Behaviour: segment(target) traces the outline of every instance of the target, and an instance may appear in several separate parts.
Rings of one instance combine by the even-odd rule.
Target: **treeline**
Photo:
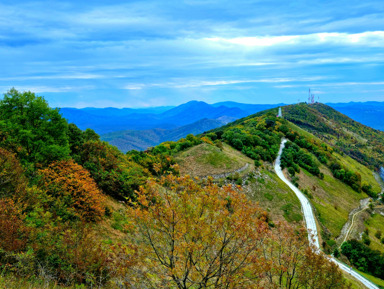
[[[261,165],[261,161],[273,162],[277,155],[280,144],[280,140],[283,135],[279,130],[279,128],[282,124],[281,119],[276,117],[273,112],[252,118],[246,118],[246,120],[242,122],[237,122],[232,126],[226,126],[214,130],[204,135],[215,141],[223,141],[251,158],[255,160],[255,165],[257,166]]]
[[[281,165],[283,169],[288,167],[288,172],[293,176],[300,171],[299,166],[305,169],[312,174],[321,178],[325,177],[320,171],[318,166],[309,153],[307,153],[296,144],[291,142],[287,142],[283,151],[281,158]]]
[[[377,250],[373,250],[367,246],[360,242],[356,240],[350,240],[343,243],[341,253],[346,256],[353,266],[354,266],[359,270],[370,274],[374,276],[379,278],[384,279],[384,254]]]

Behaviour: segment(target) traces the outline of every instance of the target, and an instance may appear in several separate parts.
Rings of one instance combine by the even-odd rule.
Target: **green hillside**
[[[301,104],[286,106],[283,109],[284,118],[304,129],[312,133],[341,152],[350,156],[366,166],[377,169],[384,165],[384,132],[370,128],[355,121],[326,105],[320,103],[310,104]]]
[[[81,131],[76,125],[67,123],[57,109],[52,109],[44,99],[30,92],[21,93],[13,89],[5,94],[0,107],[0,286],[12,288],[19,286],[34,288],[142,288],[251,288],[302,287],[318,279],[324,280],[316,284],[317,288],[348,288],[347,282],[335,265],[322,255],[308,249],[307,231],[303,227],[300,205],[294,194],[274,173],[273,166],[283,136],[289,140],[282,156],[282,165],[287,176],[308,195],[317,212],[325,249],[331,250],[342,225],[348,218],[349,211],[358,206],[359,200],[369,195],[376,198],[379,187],[368,169],[344,155],[338,153],[338,149],[284,119],[276,117],[276,111],[272,110],[251,116],[198,136],[189,135],[177,141],[167,141],[147,151],[130,151],[125,154],[104,141],[92,130]],[[379,277],[383,276],[371,272],[371,266],[362,267],[353,260],[352,264]],[[380,218],[372,216],[367,226],[380,222]],[[358,254],[373,254],[368,249]],[[380,246],[379,242],[372,242],[372,246]]]

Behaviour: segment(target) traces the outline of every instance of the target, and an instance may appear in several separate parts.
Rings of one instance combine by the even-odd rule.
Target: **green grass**
[[[373,276],[369,274],[359,271],[355,269],[354,270],[356,271],[361,275],[375,284],[383,288],[384,288],[384,280],[381,279]]]
[[[358,207],[361,199],[369,197],[364,193],[359,193],[355,191],[350,187],[339,180],[334,178],[330,170],[323,165],[319,167],[324,174],[324,178],[323,180],[312,175],[304,169],[301,169],[298,182],[301,190],[307,189],[309,194],[313,196],[312,203],[316,210],[317,216],[320,223],[328,229],[334,239],[335,238],[340,235],[343,225],[347,222],[348,218],[349,212]],[[357,163],[351,159],[351,163]]]
[[[211,165],[212,166],[216,168],[221,167],[225,167],[226,169],[230,169],[231,167],[232,166],[236,164],[236,161],[232,159],[222,151],[218,148],[213,146],[207,146],[206,149],[208,153],[205,154],[201,157],[197,159],[197,161],[203,164]]]
[[[259,169],[258,172],[262,176],[256,177],[253,181],[249,181],[249,185],[245,191],[251,199],[259,203],[262,208],[268,211],[272,218],[272,220],[281,220],[285,219],[289,222],[300,222],[303,218],[301,212],[301,204],[293,191],[291,191],[287,185],[279,179],[277,175],[272,171],[272,167],[270,164],[264,163],[265,169]]]
[[[342,156],[336,153],[333,153],[333,155],[342,165],[346,167],[350,170],[356,172],[358,172],[361,176],[361,180],[362,184],[364,183],[371,184],[372,186],[373,191],[377,192],[377,193],[381,191],[381,189],[380,185],[376,180],[371,170],[358,162],[354,160],[350,157],[346,155]]]
[[[183,151],[175,155],[175,158],[180,167],[181,174],[189,174],[193,176],[203,176],[227,173],[232,172],[242,167],[248,163],[250,165],[248,171],[252,168],[254,161],[226,144],[223,144],[223,150],[217,147],[206,143],[202,143],[185,151]]]
[[[317,210],[318,209],[324,224],[331,232],[334,237],[338,236],[343,226],[348,221],[348,216],[350,211],[359,206],[361,199],[369,197],[363,193],[359,193],[355,191],[347,185],[333,177],[329,171],[328,173],[324,174],[324,180],[318,179],[317,182],[320,188],[322,188],[324,193],[316,196],[314,204]]]
[[[379,230],[381,230],[382,234],[381,238],[384,238],[384,216],[383,216],[379,214],[373,214],[370,218],[365,221],[365,225],[367,229],[368,227],[369,233],[369,237],[371,241],[369,247],[375,250],[378,250],[384,253],[384,245],[377,237],[376,239],[375,233]]]

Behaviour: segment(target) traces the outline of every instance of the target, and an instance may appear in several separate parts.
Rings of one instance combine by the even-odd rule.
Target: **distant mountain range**
[[[327,104],[342,113],[348,116],[356,121],[368,126],[379,130],[384,131],[384,102],[352,102],[348,103],[333,103]]]
[[[176,107],[168,106],[135,109],[129,108],[85,108],[81,109],[71,108],[64,108],[60,110],[64,117],[82,129],[91,128],[101,135],[102,139],[109,142],[125,152],[132,149],[143,150],[169,140],[177,140],[191,133],[196,134],[218,127],[235,120],[261,111],[284,105],[285,104],[246,104],[234,102],[222,102],[211,104],[199,101],[191,101]],[[352,103],[334,103],[329,105],[353,119],[373,128],[384,131],[384,102],[374,102]]]
[[[228,123],[220,120],[208,119],[203,119],[194,123],[176,128],[172,129],[165,129],[157,128],[149,130],[128,130],[109,133],[102,135],[102,139],[117,147],[124,152],[131,150],[145,150],[146,148],[155,146],[166,141],[176,141],[184,137],[189,134],[193,134],[195,135],[221,126]]]

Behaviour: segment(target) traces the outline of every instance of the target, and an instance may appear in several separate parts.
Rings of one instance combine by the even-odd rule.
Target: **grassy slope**
[[[298,174],[299,180],[298,182],[302,190],[306,188],[313,197],[311,201],[317,212],[317,216],[322,225],[330,231],[332,237],[335,238],[339,235],[344,224],[347,222],[349,213],[353,209],[358,207],[360,199],[367,198],[366,194],[356,192],[351,188],[337,179],[333,178],[331,173],[328,168],[321,166],[321,170],[324,174],[324,179],[322,180],[313,176],[302,168],[300,174]]]
[[[355,191],[350,187],[339,180],[335,179],[329,169],[323,165],[320,165],[321,170],[324,174],[324,180],[319,179],[302,169],[299,175],[299,184],[302,189],[307,189],[314,197],[311,201],[314,205],[317,212],[319,221],[329,230],[334,238],[339,235],[343,226],[348,219],[349,212],[359,206],[359,200],[369,197],[364,193],[359,193]],[[380,187],[375,178],[372,171],[347,155],[341,155],[335,152],[332,154],[340,163],[352,170],[361,173],[362,183],[366,183],[371,184],[376,193],[380,191]],[[307,137],[322,141],[319,138],[290,122],[289,127]]]
[[[221,174],[231,172],[241,168],[248,163],[252,169],[254,161],[226,144],[223,144],[223,150],[220,150],[218,147],[210,145],[206,143],[203,143],[181,152],[176,155],[175,158],[180,167],[181,174],[189,174],[192,176],[203,176]]]
[[[366,227],[369,231],[369,237],[372,243],[368,246],[374,250],[378,250],[384,253],[384,247],[380,240],[379,239],[375,237],[375,233],[379,230],[381,230],[382,234],[382,239],[384,236],[384,216],[383,216],[379,214],[374,214],[364,222]]]
[[[301,212],[301,205],[297,197],[287,185],[279,179],[277,175],[273,172],[273,168],[271,164],[264,163],[263,168],[257,170],[255,177],[248,179],[248,186],[245,186],[245,192],[251,199],[259,203],[261,207],[268,211],[274,220],[280,220],[285,219],[289,222],[298,222],[303,220]]]
[[[285,218],[289,221],[298,221],[302,220],[300,203],[292,191],[277,176],[274,172],[271,164],[265,163],[261,169],[254,170],[253,160],[226,144],[225,143],[222,151],[218,148],[205,143],[199,145],[177,154],[175,158],[180,166],[181,173],[196,176],[204,176],[231,172],[242,167],[247,163],[252,165],[242,174],[248,176],[244,178],[244,192],[253,200],[259,203],[262,208],[268,211],[274,220],[280,220]],[[251,171],[254,172],[249,175]]]

